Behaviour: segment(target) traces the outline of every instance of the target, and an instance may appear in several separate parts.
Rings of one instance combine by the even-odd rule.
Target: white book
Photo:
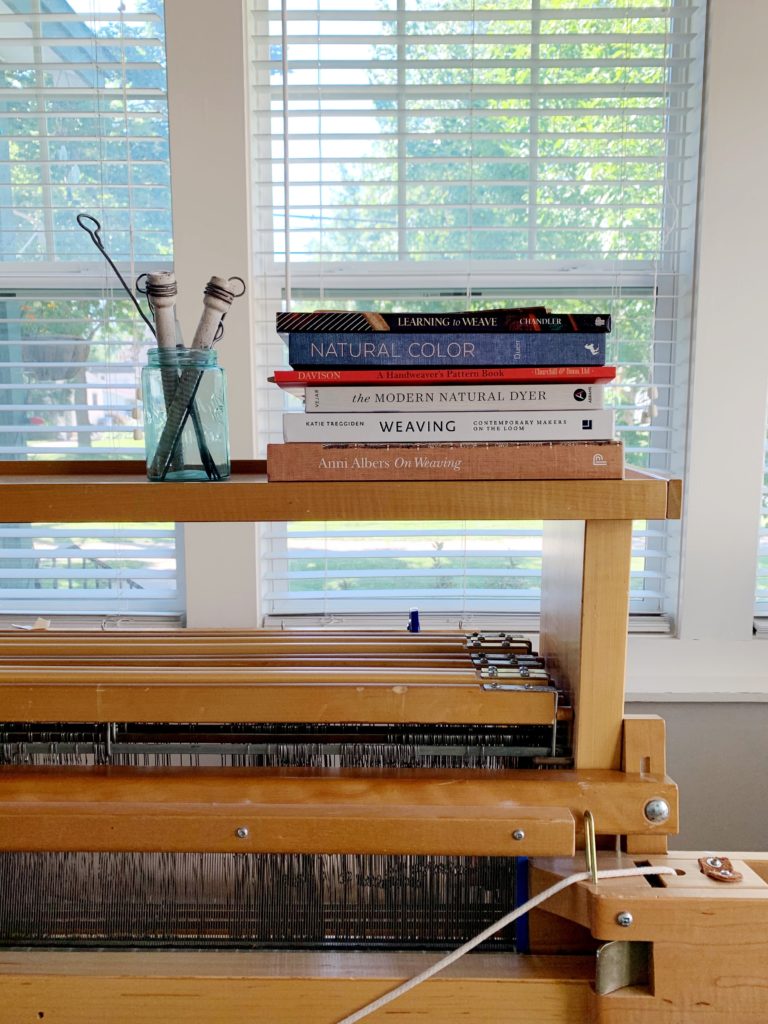
[[[604,384],[533,383],[499,384],[484,384],[380,386],[308,386],[304,388],[305,412],[331,412],[346,411],[420,414],[425,411],[477,411],[475,412],[533,410],[600,409],[604,408]]]
[[[543,441],[612,440],[614,433],[614,410],[566,411],[495,412],[422,412],[407,414],[399,413],[284,413],[283,418],[283,433],[285,442],[355,442],[370,443],[393,442],[399,444],[412,442]]]

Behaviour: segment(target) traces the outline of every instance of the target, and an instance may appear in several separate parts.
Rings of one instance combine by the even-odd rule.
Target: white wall
[[[246,13],[242,0],[222,0],[213,6],[206,0],[165,0],[166,21],[170,139],[173,191],[174,265],[180,285],[177,308],[187,343],[191,340],[202,306],[202,291],[210,276],[239,276],[249,284],[245,298],[235,302],[226,319],[224,340],[216,347],[220,363],[227,370],[231,449],[234,458],[249,459],[256,455],[251,287],[250,170],[250,138],[247,90]],[[259,527],[253,524],[185,524],[184,560],[187,595],[187,621],[190,626],[247,627],[259,624]]]

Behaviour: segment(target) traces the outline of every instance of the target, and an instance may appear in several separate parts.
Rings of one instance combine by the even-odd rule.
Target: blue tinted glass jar
[[[155,481],[193,481],[226,479],[230,474],[226,380],[224,369],[218,366],[216,352],[212,349],[156,348],[148,352],[148,365],[142,369],[142,386],[148,479]]]

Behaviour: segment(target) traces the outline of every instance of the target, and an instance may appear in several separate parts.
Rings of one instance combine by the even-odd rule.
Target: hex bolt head
[[[617,914],[616,919],[617,924],[622,927],[630,927],[633,923],[633,915],[628,911],[622,911]]]
[[[525,838],[525,834],[524,830],[517,828],[512,834],[512,838],[517,841],[521,841]]]
[[[667,801],[661,798],[653,798],[647,802],[644,808],[644,814],[647,820],[653,823],[661,823],[667,821],[670,815],[670,807]]]
[[[249,834],[249,831],[247,827],[242,826],[235,829],[235,834],[238,838],[243,839],[247,838]]]

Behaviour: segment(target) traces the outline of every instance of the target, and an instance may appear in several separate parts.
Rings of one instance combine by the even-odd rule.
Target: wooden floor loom
[[[138,465],[10,463],[0,481],[1,517],[11,522],[342,520],[367,515],[374,519],[545,519],[540,657],[520,638],[505,634],[198,630],[73,632],[6,630],[0,642],[0,1024],[198,1022],[335,1024],[534,894],[584,868],[585,816],[590,811],[597,833],[596,869],[673,866],[674,874],[579,881],[457,963],[366,1019],[543,1024],[768,1022],[768,855],[667,854],[667,837],[677,831],[677,793],[665,772],[664,726],[656,717],[623,717],[623,691],[632,519],[678,518],[680,485],[636,474],[624,481],[313,485],[265,484],[258,465],[241,465],[227,484],[147,484]]]

